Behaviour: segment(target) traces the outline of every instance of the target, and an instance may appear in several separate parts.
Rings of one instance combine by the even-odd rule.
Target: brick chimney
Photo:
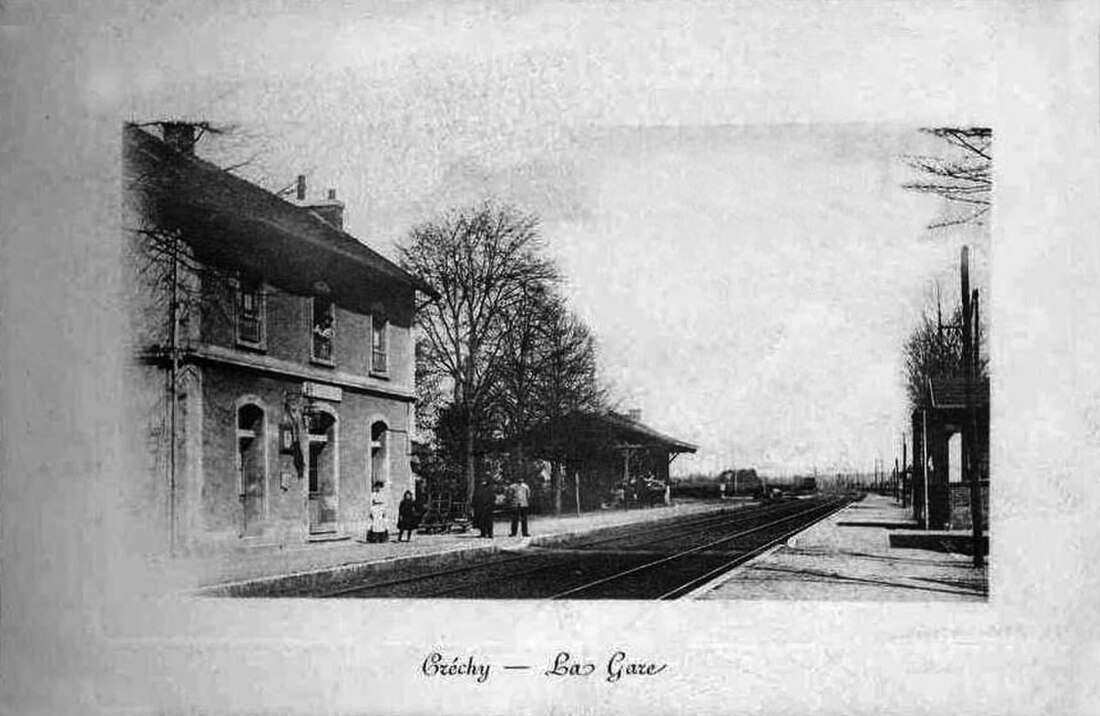
[[[642,419],[642,410],[639,408],[632,408],[628,410],[628,415],[629,419],[637,423],[641,423]]]
[[[336,199],[336,189],[329,189],[325,199],[317,201],[306,201],[306,177],[298,174],[296,188],[296,198],[298,205],[309,210],[323,220],[338,229],[343,231],[343,221],[344,203]]]
[[[195,134],[196,127],[193,123],[179,122],[161,122],[163,141],[178,152],[190,155],[194,155],[194,146],[197,140]]]
[[[325,221],[339,230],[343,230],[343,223],[344,203],[336,199],[336,189],[329,189],[326,199],[304,205]]]

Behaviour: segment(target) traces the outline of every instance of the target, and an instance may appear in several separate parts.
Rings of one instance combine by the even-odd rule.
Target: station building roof
[[[155,212],[157,225],[179,227],[199,260],[253,274],[275,285],[306,294],[331,293],[333,299],[365,314],[396,289],[419,291],[434,298],[439,296],[434,288],[304,206],[297,205],[188,152],[180,151],[134,124],[126,124],[123,137],[124,178],[130,191],[140,192],[147,201],[146,209]]]

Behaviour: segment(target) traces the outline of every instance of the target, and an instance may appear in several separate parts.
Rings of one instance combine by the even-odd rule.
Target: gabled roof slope
[[[521,443],[531,448],[534,454],[557,454],[580,455],[626,446],[665,449],[673,453],[695,453],[697,446],[663,434],[639,422],[614,412],[602,413],[574,412],[560,418],[537,425],[518,439],[511,441],[509,445]]]
[[[141,192],[159,221],[181,228],[200,259],[255,273],[275,283],[310,293],[319,281],[327,284],[338,299],[343,298],[354,304],[372,301],[388,286],[405,286],[437,298],[438,294],[432,287],[345,232],[333,226],[308,209],[289,202],[264,189],[195,156],[181,153],[138,127],[129,124],[124,127],[123,147],[125,176],[129,190]]]
[[[964,409],[966,405],[965,398],[966,398],[965,381],[960,378],[934,378],[929,381],[932,408],[949,409]],[[980,381],[975,381],[973,392],[975,408],[988,408],[990,404],[990,386],[988,378]]]

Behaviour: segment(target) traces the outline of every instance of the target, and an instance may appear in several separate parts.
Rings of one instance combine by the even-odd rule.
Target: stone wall
[[[959,530],[972,528],[970,508],[970,485],[965,482],[949,484],[950,525],[950,529]],[[980,483],[982,516],[985,523],[984,528],[988,531],[989,503],[989,481],[984,481]]]

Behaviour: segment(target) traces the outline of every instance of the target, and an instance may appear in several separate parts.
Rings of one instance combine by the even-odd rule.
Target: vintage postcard
[[[165,4],[34,17],[3,9],[13,47],[14,210],[5,284],[5,426],[4,655],[10,705],[25,712],[188,713],[767,713],[1088,712],[1095,572],[1084,557],[1095,489],[1083,482],[1098,431],[1091,319],[1098,251],[1086,228],[1096,209],[1096,11],[1083,3],[688,3]],[[65,147],[41,162],[26,151]]]

